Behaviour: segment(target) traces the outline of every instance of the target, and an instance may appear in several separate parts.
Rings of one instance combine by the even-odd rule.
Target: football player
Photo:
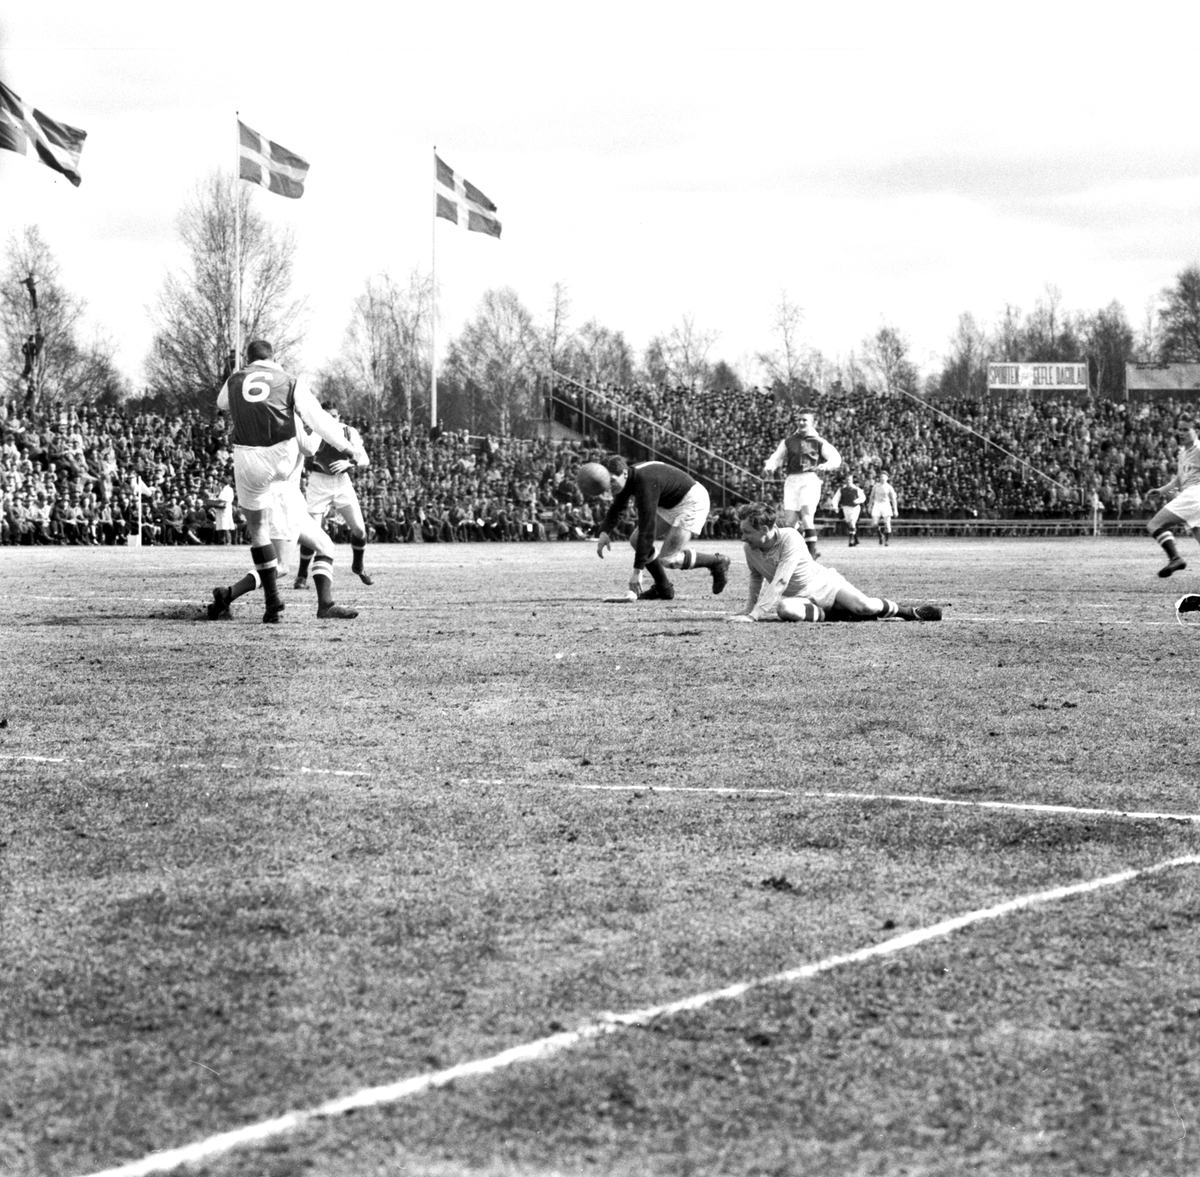
[[[1149,493],[1174,496],[1148,521],[1147,529],[1152,537],[1159,543],[1167,557],[1167,563],[1157,571],[1160,577],[1168,577],[1187,568],[1186,562],[1179,556],[1174,532],[1181,528],[1190,530],[1200,538],[1200,490],[1200,444],[1194,419],[1190,417],[1181,417],[1178,423],[1176,436],[1179,446],[1176,475],[1167,483],[1154,489]]]
[[[816,432],[814,411],[805,409],[799,414],[796,431],[785,437],[763,466],[763,474],[771,474],[786,460],[783,494],[784,526],[802,528],[804,541],[814,560],[819,557],[814,519],[821,497],[821,473],[837,469],[842,464],[839,452]]]
[[[630,501],[636,505],[638,524],[629,541],[635,550],[634,569],[628,584],[630,599],[673,599],[675,591],[665,569],[708,568],[712,575],[712,592],[719,595],[726,586],[730,560],[726,555],[695,552],[690,545],[706,524],[710,510],[710,497],[705,487],[683,471],[657,460],[630,465],[620,456],[611,454],[602,463],[592,462],[581,465],[576,481],[583,495],[590,497],[611,492],[613,500],[596,534],[598,557],[611,549],[611,534]],[[642,592],[642,570],[648,571],[655,583]]]
[[[366,538],[366,527],[359,499],[348,472],[351,467],[366,468],[369,462],[360,434],[353,426],[338,422],[352,448],[349,456],[323,441],[305,461],[308,478],[306,497],[307,508],[319,527],[323,527],[325,517],[332,510],[344,520],[351,532],[352,570],[365,585],[372,585],[373,579],[364,569]],[[306,544],[301,548],[299,569],[293,587],[297,589],[306,588],[309,565],[313,557],[313,548]],[[321,405],[335,421],[339,421],[339,411],[332,403],[325,402]]]
[[[906,620],[941,621],[942,609],[933,604],[905,605],[886,598],[869,596],[848,582],[839,572],[815,562],[794,528],[778,525],[775,510],[764,503],[750,503],[738,510],[745,555],[750,574],[749,594],[744,612],[727,617],[730,622],[755,622],[775,616],[784,621],[863,621],[894,617]]]

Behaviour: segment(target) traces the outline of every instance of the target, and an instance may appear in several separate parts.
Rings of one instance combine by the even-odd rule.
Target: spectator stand
[[[711,450],[665,427],[606,393],[556,372],[554,377],[573,386],[574,392],[553,385],[548,392],[549,417],[566,428],[591,439],[633,462],[653,460],[663,461],[682,469],[706,487],[715,506],[723,508],[733,502],[745,502],[763,496],[763,479]]]

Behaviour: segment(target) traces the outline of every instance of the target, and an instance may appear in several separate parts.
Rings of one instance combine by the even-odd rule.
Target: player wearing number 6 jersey
[[[277,590],[277,556],[269,533],[269,512],[276,500],[277,484],[289,478],[301,457],[295,417],[335,448],[350,453],[351,446],[340,426],[322,408],[304,382],[274,362],[271,344],[260,340],[247,345],[247,365],[230,376],[217,397],[217,408],[229,413],[232,429],[235,485],[240,508],[245,516],[253,564],[263,587],[266,604],[264,623],[280,622],[284,606]],[[318,593],[318,618],[350,618],[358,614],[335,604],[332,593],[332,545],[315,559],[312,572]]]

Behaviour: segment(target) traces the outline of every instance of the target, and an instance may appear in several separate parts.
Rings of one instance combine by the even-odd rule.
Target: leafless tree
[[[8,238],[5,271],[0,283],[0,335],[3,339],[3,384],[30,408],[43,401],[118,400],[128,394],[128,383],[114,365],[115,346],[100,333],[88,344],[79,339],[87,304],[62,286],[58,262],[36,226],[30,224]]]
[[[863,342],[863,362],[867,372],[878,390],[885,395],[896,395],[914,390],[917,382],[917,369],[908,357],[909,343],[905,335],[892,326],[885,325]]]
[[[802,309],[791,302],[786,289],[781,292],[779,303],[775,309],[772,331],[779,345],[772,351],[758,353],[757,358],[765,373],[768,386],[777,392],[782,391],[790,399],[795,399],[808,380],[807,359],[799,334],[803,313]]]
[[[249,186],[217,171],[198,183],[177,219],[177,229],[189,256],[185,269],[168,275],[151,313],[156,329],[146,367],[149,392],[175,407],[210,407],[229,369],[232,350],[235,199],[241,214],[240,252],[241,334],[243,343],[264,338],[273,344],[277,360],[287,366],[302,339],[305,302],[291,297],[296,244],[291,232],[272,229],[255,207]]]
[[[707,357],[718,337],[718,332],[698,328],[692,315],[687,313],[665,336],[654,336],[647,348],[643,364],[649,377],[656,382],[668,382],[687,387],[700,388],[707,383],[711,368]]]
[[[476,397],[484,410],[485,420],[475,424],[495,429],[503,435],[511,434],[517,421],[536,415],[533,396],[538,368],[538,340],[532,317],[511,287],[488,290],[482,297],[476,317],[465,325],[460,335],[450,343],[444,367],[449,376]]]

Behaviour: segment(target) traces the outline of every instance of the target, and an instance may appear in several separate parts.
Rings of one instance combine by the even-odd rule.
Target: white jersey
[[[1168,489],[1180,492],[1200,484],[1200,441],[1195,444],[1180,449],[1177,460],[1177,473],[1168,485]]]
[[[744,543],[744,552],[750,575],[746,612],[758,620],[773,613],[781,598],[799,596],[811,599],[820,604],[828,603],[844,582],[837,571],[815,562],[800,534],[792,527],[780,527],[775,543],[764,551]]]

